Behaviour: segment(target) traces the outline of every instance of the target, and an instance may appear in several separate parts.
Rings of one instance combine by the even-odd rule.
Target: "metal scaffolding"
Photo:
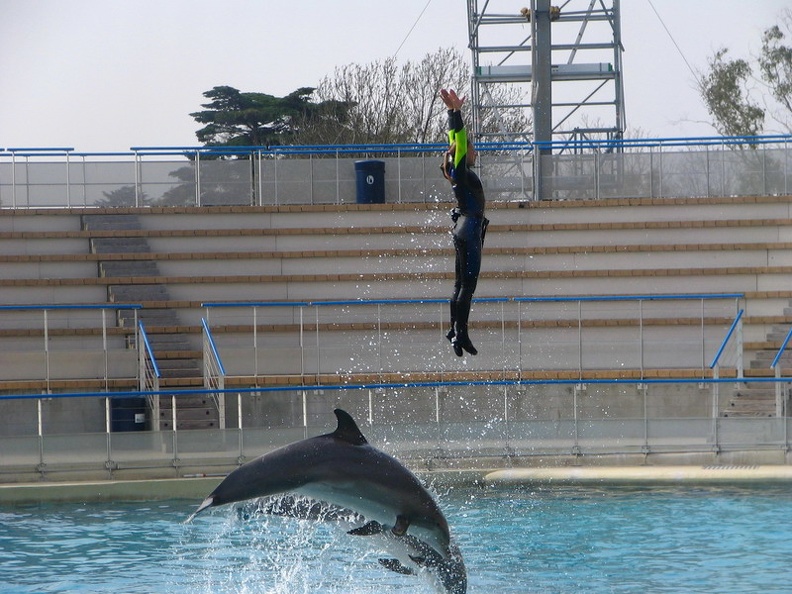
[[[468,0],[469,46],[472,52],[473,72],[471,96],[473,130],[478,138],[486,140],[534,140],[540,143],[555,140],[594,138],[601,139],[622,138],[625,127],[619,0],[588,0],[568,0],[559,6],[551,6],[551,0],[530,0],[530,8],[505,0]],[[480,125],[487,110],[502,114],[514,109],[527,111],[533,118],[533,129],[518,133],[482,131]],[[495,84],[517,85],[521,101],[509,104],[498,103],[490,89]]]

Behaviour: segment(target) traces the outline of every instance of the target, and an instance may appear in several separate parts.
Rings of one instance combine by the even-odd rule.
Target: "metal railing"
[[[642,379],[649,369],[698,369],[702,378],[710,371],[708,365],[730,325],[739,322],[741,293],[716,294],[647,295],[587,297],[512,297],[475,299],[472,333],[481,354],[465,360],[465,371],[501,372],[504,378],[517,377],[546,369],[573,371],[582,379],[587,371],[599,369],[632,371]],[[228,302],[204,303],[206,323],[224,330],[216,333],[220,351],[230,353],[224,359],[232,361],[228,376],[262,376],[298,375],[305,384],[314,381],[312,376],[327,374],[382,374],[392,371],[411,373],[456,370],[458,365],[447,357],[444,328],[447,323],[447,299],[405,299],[301,302]],[[729,364],[742,369],[741,342]]]
[[[336,204],[357,201],[355,161],[374,157],[385,162],[384,201],[398,203],[448,201],[448,186],[437,170],[438,157],[446,148],[444,144],[397,144],[260,147],[133,147],[129,152],[83,153],[70,148],[10,148],[0,152],[0,208],[123,206],[169,206]],[[534,195],[533,162],[536,146],[530,143],[478,143],[479,171],[489,200],[580,199],[732,196],[787,194],[792,190],[792,135],[749,137],[716,137],[562,141],[550,143],[549,163],[543,167],[545,196]]]
[[[740,309],[725,336],[712,361],[709,366],[713,371],[713,377],[716,379],[720,378],[722,368],[727,367],[735,369],[737,379],[741,381],[744,377],[743,348],[743,324],[742,320],[745,309]],[[720,404],[720,383],[713,383],[713,415],[718,415]]]
[[[635,456],[637,461],[651,455],[711,454],[714,460],[731,452],[765,452],[769,463],[782,463],[789,448],[789,418],[723,418],[694,412],[712,409],[701,385],[735,382],[729,379],[662,379],[639,380],[593,379],[582,386],[575,380],[555,380],[440,382],[325,386],[320,390],[291,386],[226,389],[247,413],[233,429],[149,431],[113,432],[108,421],[105,431],[51,434],[44,431],[40,420],[37,435],[0,436],[0,482],[5,477],[63,478],[105,471],[108,479],[124,476],[161,476],[164,469],[179,477],[229,467],[306,436],[326,432],[332,425],[332,408],[339,405],[355,413],[370,442],[423,468],[462,467],[489,459],[488,465],[509,465],[512,458],[610,456]],[[261,397],[276,398],[294,412],[289,418],[273,419],[272,424],[249,411]],[[594,413],[590,402],[606,392],[631,404]],[[692,407],[693,415],[657,414],[651,411],[671,398],[673,407]],[[53,394],[54,399],[104,399],[108,408],[110,399],[106,393]],[[8,400],[38,400],[40,417],[44,395],[0,396],[0,404]],[[537,398],[538,390],[547,390],[554,404],[545,410],[547,398]],[[792,381],[790,377],[773,378],[756,378],[761,382]],[[129,392],[119,396],[147,396],[151,393]]]
[[[130,339],[137,342],[137,315],[141,305],[112,305],[80,304],[54,305],[0,305],[0,326],[4,331],[0,339],[0,348],[5,352],[1,380],[43,380],[49,393],[55,380],[76,379],[91,377],[101,379],[104,389],[108,391],[110,380],[134,378],[136,374],[133,367],[127,375],[124,357]],[[131,330],[124,330],[123,312],[132,312],[133,326]],[[75,350],[80,351],[81,356],[75,359]],[[118,337],[115,345],[111,344],[112,337]]]
[[[789,383],[781,381],[782,373],[781,364],[781,360],[792,337],[792,329],[791,327],[784,339],[771,364],[771,369],[773,369],[776,380],[775,389],[776,416],[782,416],[786,413],[785,406],[789,398]]]
[[[225,379],[226,373],[219,353],[206,320],[202,317],[201,322],[202,327],[203,359],[203,370],[204,388],[212,390],[212,394],[219,417],[218,425],[220,429],[226,429]]]
[[[699,312],[689,320],[698,346],[693,367],[697,369],[710,348],[716,352],[710,365],[727,366],[726,352],[738,341],[743,310],[738,308],[742,294],[685,295],[551,298],[507,298],[476,301],[476,307],[488,306],[497,314],[489,327],[500,329],[493,343],[506,342],[506,327],[520,344],[530,325],[543,320],[539,307],[562,307],[568,316],[560,324],[576,336],[574,349],[603,348],[602,343],[588,342],[588,322],[596,329],[612,326],[611,314],[616,310],[632,333],[625,347],[638,355],[634,360],[641,377],[605,378],[591,374],[589,366],[567,379],[511,377],[446,381],[412,381],[352,383],[321,383],[316,376],[312,385],[274,384],[232,388],[222,387],[221,379],[228,375],[207,321],[203,320],[205,357],[215,377],[202,391],[185,387],[184,392],[206,394],[236,403],[228,411],[231,429],[180,431],[175,421],[170,431],[159,430],[159,411],[152,408],[150,431],[115,431],[111,421],[111,395],[103,391],[66,394],[17,394],[0,396],[0,402],[35,402],[36,431],[0,437],[1,474],[37,474],[43,478],[58,473],[106,471],[111,478],[124,471],[157,474],[167,468],[179,475],[234,464],[327,427],[333,406],[342,405],[356,411],[370,438],[395,453],[431,467],[449,460],[492,458],[507,461],[511,456],[626,455],[752,450],[787,451],[790,418],[736,419],[721,417],[715,404],[719,385],[742,382],[739,371],[734,378],[706,377],[643,377],[654,346],[663,343],[649,338],[657,304],[679,315],[687,302]],[[205,304],[207,314],[219,319],[239,308],[252,318],[253,350],[266,348],[260,335],[275,332],[279,347],[284,343],[283,332],[297,325],[300,357],[288,350],[288,358],[303,358],[300,367],[307,370],[310,349],[327,343],[325,332],[338,332],[335,323],[362,324],[377,338],[366,344],[381,365],[385,363],[386,338],[396,323],[387,317],[390,308],[405,308],[414,325],[408,331],[409,338],[424,331],[441,342],[446,300],[417,300],[236,304]],[[46,430],[52,401],[64,399],[104,402],[104,423],[91,431]],[[178,390],[161,391],[157,383],[159,371],[142,323],[137,323],[139,355],[143,358],[140,391],[112,392],[112,397],[145,397],[155,404],[163,396],[176,400]],[[707,338],[703,329],[713,317],[728,330],[717,342]],[[258,412],[271,401],[291,413],[271,420]],[[776,378],[757,377],[755,381],[783,384],[792,380],[776,374]],[[419,340],[404,346],[427,354]],[[328,353],[316,348],[317,368]],[[558,310],[553,310],[552,327],[559,326]],[[288,323],[271,324],[273,316]],[[738,312],[732,322],[726,311]],[[577,354],[577,366],[586,356]],[[423,326],[421,320],[438,321]],[[676,337],[670,344],[679,349]],[[486,321],[486,312],[476,311]],[[701,387],[711,386],[709,395]]]
[[[152,348],[147,335],[142,321],[138,322],[139,334],[139,340],[137,345],[139,366],[139,373],[138,378],[140,391],[149,394],[147,398],[152,413],[151,418],[152,426],[153,430],[158,431],[160,427],[160,397],[159,395],[161,374]],[[174,418],[175,416],[175,406],[174,408]]]

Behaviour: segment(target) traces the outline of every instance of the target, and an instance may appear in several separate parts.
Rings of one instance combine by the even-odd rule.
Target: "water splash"
[[[413,576],[402,576],[388,571],[379,565],[378,559],[388,552],[370,547],[369,538],[348,536],[345,531],[355,525],[352,518],[318,517],[306,520],[258,512],[258,505],[245,504],[220,509],[207,516],[208,521],[185,526],[187,530],[180,544],[179,560],[193,576],[189,590],[209,594],[313,594],[319,592],[333,594],[356,594],[393,593],[435,594],[435,590],[426,579]]]

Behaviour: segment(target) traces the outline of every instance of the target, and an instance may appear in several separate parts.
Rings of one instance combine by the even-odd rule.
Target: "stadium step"
[[[178,430],[191,429],[219,429],[219,411],[212,397],[204,394],[186,393],[180,393],[176,399],[176,422]],[[173,398],[166,396],[160,397],[159,412],[160,430],[173,430]]]
[[[773,384],[758,383],[759,382],[749,383],[739,389],[735,393],[729,400],[726,407],[722,410],[722,416],[731,418],[740,417],[774,417],[776,408],[775,391]]]
[[[144,309],[133,312],[123,312],[121,323],[126,326],[135,315],[143,324],[163,380],[168,381],[170,387],[179,389],[179,380],[185,380],[183,388],[190,387],[202,374],[201,354],[193,350],[189,334],[184,333],[158,332],[157,328],[176,328],[180,326],[178,311],[164,308]],[[82,230],[101,232],[103,236],[91,238],[91,251],[96,254],[132,254],[151,253],[146,236],[132,237],[122,234],[118,237],[107,236],[107,232],[119,232],[140,231],[142,227],[139,217],[133,214],[90,214],[82,216]],[[177,404],[177,425],[179,429],[209,429],[218,427],[218,412],[210,397],[180,395]],[[167,302],[171,298],[165,284],[108,284],[108,302],[121,303]],[[159,277],[160,273],[157,261],[148,259],[138,260],[131,259],[118,259],[99,260],[99,276],[110,278]],[[162,429],[172,428],[171,398],[162,398],[160,402]]]

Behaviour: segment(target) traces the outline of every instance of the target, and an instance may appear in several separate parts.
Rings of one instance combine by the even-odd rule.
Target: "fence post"
[[[518,380],[522,381],[522,371],[523,367],[522,358],[522,325],[521,321],[522,317],[522,302],[518,300],[517,305],[517,334],[518,356]]]
[[[37,398],[37,430],[39,445],[39,464],[38,471],[43,474],[44,470],[44,448],[43,425],[43,415],[42,398]]]
[[[397,202],[400,203],[402,202],[402,190],[401,185],[402,187],[401,164],[402,166],[401,159],[401,149],[397,149],[396,157],[397,159],[397,187],[398,193]]]
[[[299,306],[299,336],[300,358],[301,363],[300,370],[301,377],[304,377],[305,373],[305,355],[304,332],[304,306]]]
[[[102,308],[101,310],[102,331],[102,335],[104,359],[104,369],[105,391],[109,391],[109,354],[107,340],[106,308]]]
[[[315,304],[315,326],[316,348],[316,374],[318,378],[321,373],[321,358],[320,339],[319,316],[319,306]]]
[[[71,206],[71,194],[70,171],[70,155],[69,151],[66,151],[66,197],[67,207],[70,208]]]
[[[595,199],[599,200],[601,198],[600,177],[600,169],[601,161],[599,153],[595,149],[593,153],[594,158],[595,178]]]
[[[662,143],[659,147],[659,180],[658,178],[659,186],[659,192],[658,197],[663,198],[663,158]]]
[[[308,162],[309,168],[310,195],[310,203],[312,206],[315,202],[314,191],[314,174],[313,159],[313,155],[309,155]]]
[[[15,152],[11,151],[11,185],[12,207],[16,209],[16,167]]]
[[[48,309],[43,309],[44,331],[44,339],[45,361],[46,386],[47,394],[51,393],[50,361],[49,348],[48,319]]]
[[[643,396],[643,406],[644,428],[644,437],[643,454],[647,456],[650,452],[649,440],[648,397],[648,392],[649,388],[647,383],[642,383],[637,385]]]
[[[336,204],[341,204],[341,194],[340,187],[341,189],[340,170],[340,165],[339,152],[336,148],[335,155],[336,191]]]
[[[762,194],[767,196],[767,152],[764,147],[762,150]]]
[[[710,163],[709,148],[709,144],[705,148],[705,164],[706,176],[707,194],[706,192],[707,197],[711,197],[710,184]]]
[[[573,391],[573,441],[572,454],[576,456],[581,455],[581,450],[579,444],[579,425],[578,402],[579,393],[586,389],[585,385],[582,382],[575,385]]]
[[[256,161],[257,177],[258,181],[256,190],[258,193],[257,202],[259,206],[263,206],[263,180],[262,153],[260,147],[256,152]]]
[[[643,313],[643,300],[639,298],[638,302],[639,314],[639,347],[640,367],[640,371],[641,379],[644,379],[644,336]]]
[[[582,381],[583,373],[583,356],[582,325],[582,301],[578,299],[578,367],[579,377]]]
[[[243,463],[244,459],[244,441],[243,418],[242,393],[237,391],[237,404],[238,424],[239,438],[238,442],[239,446],[239,451],[238,462],[239,464]]]
[[[177,403],[176,394],[172,392],[171,397],[172,412],[171,416],[172,424],[172,435],[173,457],[172,462],[174,467],[178,468],[179,464],[178,451],[178,440],[177,433],[178,435],[177,422]]]
[[[783,416],[783,403],[784,391],[782,382],[780,381],[781,375],[781,366],[779,363],[775,368],[775,409],[776,417],[779,418]]]
[[[106,468],[112,477],[113,462],[112,457],[111,428],[111,413],[110,398],[108,395],[105,399],[105,420],[106,442]]]
[[[301,392],[302,398],[302,422],[304,433],[304,438],[307,439],[308,435],[308,422],[307,399],[307,391],[303,389]]]
[[[140,159],[140,155],[138,151],[134,149],[134,166],[135,178],[134,182],[135,194],[135,206],[138,207],[140,206],[141,191],[141,174],[140,170],[141,166]]]
[[[381,304],[377,302],[377,361],[378,371],[381,380],[383,375],[384,371],[382,361],[382,332],[381,328],[382,324],[381,319]]]
[[[649,198],[654,198],[654,146],[650,146],[649,149],[650,164],[649,181]]]
[[[257,307],[253,305],[253,347],[254,365],[254,369],[255,385],[258,386],[258,378],[259,374],[258,367],[258,352],[257,329]]]
[[[278,179],[278,157],[277,152],[273,154],[273,172],[274,194],[274,205],[277,206],[279,205],[279,199],[278,186],[279,188]]]
[[[200,160],[200,151],[196,150],[195,153],[195,205],[199,207],[201,206],[201,183]]]
[[[506,353],[506,336],[505,313],[505,306],[503,300],[500,305],[501,313],[501,323],[502,345],[502,371],[503,375],[502,376],[505,381],[506,375],[508,369]]]

